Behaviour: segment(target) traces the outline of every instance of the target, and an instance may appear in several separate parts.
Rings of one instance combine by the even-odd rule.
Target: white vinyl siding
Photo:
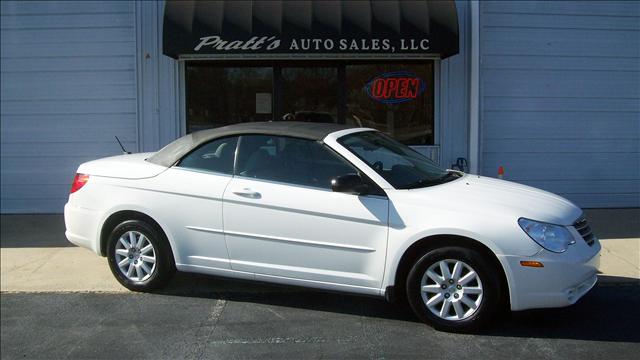
[[[481,173],[495,177],[499,166],[505,166],[505,178],[551,191],[566,197],[583,207],[639,207],[640,201],[640,1],[603,2],[543,1],[481,1],[480,5],[481,105]]]
[[[2,213],[60,213],[67,198],[71,181],[78,165],[85,161],[120,153],[120,149],[114,139],[116,134],[130,151],[137,151],[136,37],[135,26],[135,3],[128,1],[95,2],[81,1],[56,2],[44,1],[1,1],[1,12],[1,209]]]

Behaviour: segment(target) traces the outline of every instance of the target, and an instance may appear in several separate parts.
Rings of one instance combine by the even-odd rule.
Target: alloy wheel
[[[156,266],[156,252],[153,245],[145,235],[137,231],[127,231],[119,238],[115,248],[115,259],[118,267],[122,274],[130,280],[139,282],[147,280],[154,273]]]
[[[483,297],[483,289],[481,279],[475,270],[465,262],[459,260],[449,259],[445,259],[432,264],[426,271],[422,277],[420,287],[422,299],[429,310],[435,315],[444,320],[463,320],[471,316],[477,311],[481,304]]]

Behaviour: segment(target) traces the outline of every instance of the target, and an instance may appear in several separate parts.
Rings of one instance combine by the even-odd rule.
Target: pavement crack
[[[640,270],[640,268],[638,265],[631,262],[624,258],[607,248],[604,248],[603,246],[603,248],[607,253],[608,254],[630,265],[636,270]]]
[[[209,317],[209,321],[213,323],[213,326],[217,325],[217,321],[218,322],[220,317],[226,306],[227,301],[223,299],[218,299],[214,305],[212,310],[210,313]]]
[[[379,345],[381,340],[376,336],[376,332],[374,331],[369,332],[367,328],[370,320],[367,316],[361,314],[360,319],[360,329],[363,342],[367,353],[367,357],[371,359],[384,359],[382,352]],[[362,308],[362,313],[366,313],[366,309]],[[375,326],[375,322],[373,322],[373,326]]]
[[[285,320],[285,317],[280,314],[274,310],[269,308],[267,308],[268,311],[272,313],[277,317],[283,320]]]
[[[211,337],[217,325],[226,306],[227,302],[225,299],[219,298],[215,302],[208,313],[206,319],[201,322],[196,330],[194,337],[194,341],[195,347],[192,352],[192,356],[188,356],[188,358],[199,359],[205,358],[205,351]]]
[[[40,264],[33,269],[31,271],[32,274],[36,273],[44,266],[50,261],[51,257],[49,256],[50,257],[45,257],[40,263]]]

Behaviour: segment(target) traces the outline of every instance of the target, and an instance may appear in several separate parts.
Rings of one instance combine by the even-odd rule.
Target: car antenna
[[[120,146],[124,154],[131,154],[131,152],[126,151],[126,150],[121,142],[117,136],[115,136],[115,138]]]

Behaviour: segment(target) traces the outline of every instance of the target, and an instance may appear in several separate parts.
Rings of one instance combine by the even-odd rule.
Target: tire
[[[428,251],[416,261],[409,273],[406,282],[406,293],[409,304],[419,319],[439,330],[464,333],[477,331],[487,326],[492,319],[499,313],[501,294],[500,281],[497,270],[483,254],[475,250],[462,247],[444,247]],[[449,274],[443,273],[441,263],[449,270]],[[456,280],[456,266],[460,270]]]
[[[116,226],[109,236],[107,246],[107,257],[111,271],[120,284],[132,291],[148,292],[165,286],[175,272],[175,267],[172,253],[168,242],[164,234],[155,226],[141,220],[127,220]],[[118,263],[123,263],[122,268]]]

